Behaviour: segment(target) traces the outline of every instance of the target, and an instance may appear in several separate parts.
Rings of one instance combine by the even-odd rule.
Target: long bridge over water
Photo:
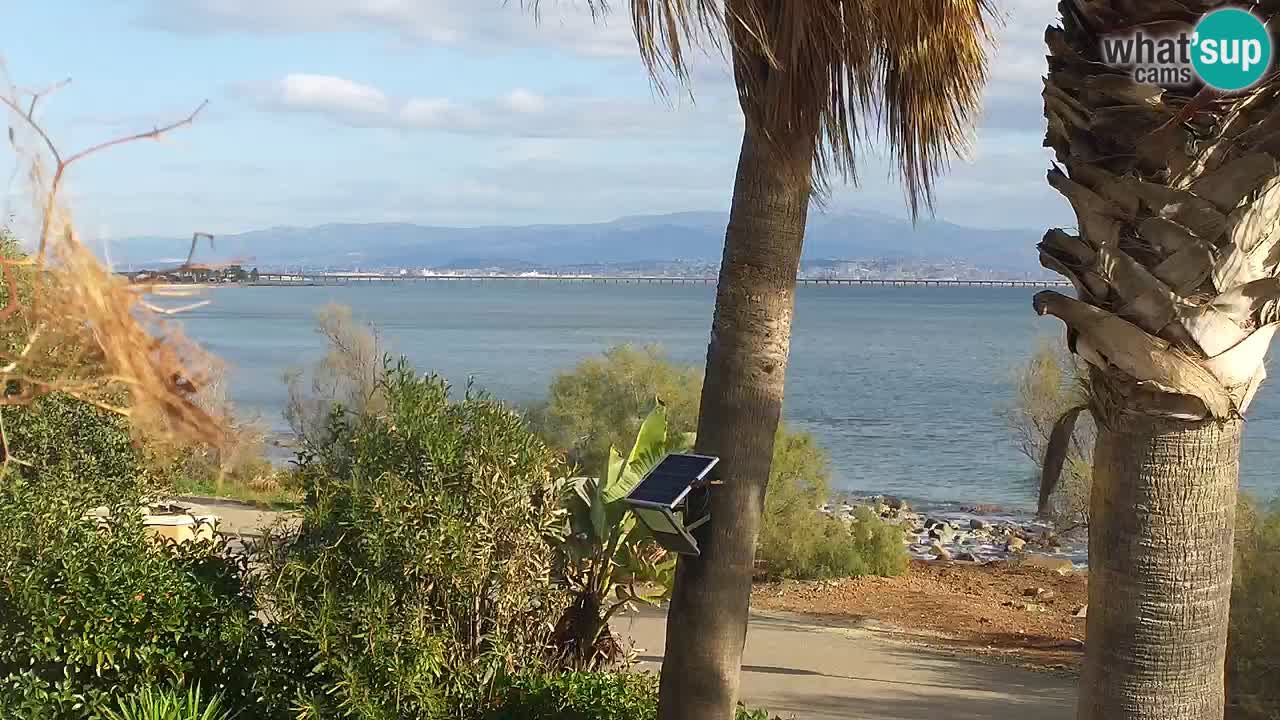
[[[452,275],[411,275],[367,273],[278,273],[262,272],[255,284],[272,286],[339,285],[362,283],[403,282],[543,282],[589,284],[712,285],[718,282],[716,277],[625,276],[523,275],[490,275],[474,274]],[[801,278],[797,283],[807,286],[974,287],[1040,288],[1071,286],[1065,280],[996,280]]]

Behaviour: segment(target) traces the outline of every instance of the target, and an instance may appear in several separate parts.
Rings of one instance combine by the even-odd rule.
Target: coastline
[[[235,285],[239,285],[232,283],[219,284],[209,283],[133,283],[136,285],[144,288],[149,292],[164,294],[179,294],[179,291],[200,291]]]
[[[1041,558],[1033,561],[1048,569],[1088,570],[1087,533],[1082,529],[1063,534],[1050,522],[1036,517],[1034,510],[995,503],[948,501],[909,500],[891,495],[836,491],[822,508],[826,514],[849,521],[858,507],[869,508],[883,519],[902,528],[908,552],[915,561],[955,561],[981,564],[1030,557]],[[297,440],[287,431],[274,430],[265,437],[267,459],[276,467],[285,468],[291,464]]]
[[[551,282],[576,284],[714,285],[719,281],[715,276],[619,275],[489,274],[439,275],[347,274],[282,275],[264,274],[268,279],[253,281],[231,281],[219,283],[165,283],[177,287],[304,287],[407,282],[475,282],[497,281]],[[913,277],[894,277],[872,278],[801,276],[796,281],[801,286],[927,287],[940,288],[1014,288],[1033,289],[1063,287],[1068,283],[1046,280],[977,279]]]
[[[850,522],[857,507],[867,507],[885,521],[903,528],[905,545],[913,559],[931,561],[937,560],[981,564],[1018,559],[1027,560],[1045,569],[1065,572],[1086,570],[1088,565],[1087,532],[1080,530],[1060,534],[1051,522],[1036,517],[1033,511],[1008,508],[993,504],[963,504],[956,502],[925,502],[915,505],[892,495],[863,496],[837,493],[834,500],[821,508],[829,515]]]
[[[141,282],[132,284],[145,289],[146,292],[165,293],[178,293],[182,291],[200,291],[218,289],[227,289],[253,287],[310,287],[333,286],[329,283],[303,282],[293,282],[283,281],[279,282],[263,281],[253,282],[197,283],[151,283]]]

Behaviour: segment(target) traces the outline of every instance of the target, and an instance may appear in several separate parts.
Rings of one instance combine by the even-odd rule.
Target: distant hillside
[[[552,267],[570,265],[686,260],[716,262],[720,257],[727,214],[715,212],[689,212],[666,215],[625,217],[608,223],[457,228],[396,223],[334,224],[309,228],[279,227],[217,237],[215,250],[202,246],[196,257],[205,262],[241,261],[263,267],[387,268],[392,267]],[[1039,231],[975,229],[928,219],[913,227],[909,221],[869,212],[831,214],[812,212],[805,247],[805,258],[863,258],[954,260],[998,270],[1025,272],[1037,270],[1035,246]],[[117,268],[151,266],[176,262],[185,257],[189,238],[134,238],[112,242],[106,252]]]

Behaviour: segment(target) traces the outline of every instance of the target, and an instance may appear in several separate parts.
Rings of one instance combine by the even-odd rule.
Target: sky
[[[193,124],[153,141],[118,146],[78,161],[67,173],[66,198],[85,237],[188,236],[195,230],[223,234],[274,226],[307,226],[335,222],[405,222],[457,226],[600,222],[631,215],[728,208],[743,123],[724,60],[712,54],[698,59],[688,91],[669,83],[666,94],[656,90],[638,59],[623,0],[614,1],[615,13],[594,23],[581,0],[546,0],[537,19],[514,0],[1,0],[0,48],[10,85],[20,92],[72,80],[41,101],[38,117],[64,156],[89,145],[181,119],[207,99]],[[1042,147],[1041,77],[1044,73],[1043,29],[1056,17],[1054,0],[1004,0],[983,114],[972,151],[938,183],[936,217],[969,226],[1041,229],[1071,223],[1070,209],[1044,182],[1051,157]],[[857,185],[837,185],[826,204],[826,212],[865,209],[906,217],[906,200],[880,143],[874,139],[865,143]],[[27,192],[12,150],[0,162],[10,179],[9,209]]]

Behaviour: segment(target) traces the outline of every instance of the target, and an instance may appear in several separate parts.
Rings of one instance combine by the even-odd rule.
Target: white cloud
[[[387,96],[378,89],[339,77],[307,74],[289,74],[279,81],[275,98],[281,106],[290,109],[325,112],[361,113],[373,115],[386,113],[390,107]]]
[[[387,116],[387,124],[400,124],[411,127],[424,127],[441,126],[445,124],[448,118],[455,116],[459,108],[453,103],[445,99],[430,99],[414,98],[403,103],[396,117]]]
[[[394,129],[387,143],[444,132],[483,140],[486,147],[509,147],[501,165],[478,167],[475,158],[460,159],[440,191],[446,195],[458,176],[473,171],[477,181],[526,188],[525,205],[550,213],[558,206],[569,220],[585,206],[615,214],[705,206],[725,200],[731,183],[736,135],[742,130],[730,73],[721,57],[698,58],[690,70],[697,103],[690,108],[686,94],[671,87],[672,108],[639,88],[640,69],[624,0],[615,0],[613,14],[603,23],[594,22],[582,0],[544,0],[540,20],[521,10],[521,0],[148,0],[147,24],[174,32],[259,34],[358,33],[408,45],[435,45],[486,58],[508,50],[547,49],[577,57],[556,59],[544,69],[550,80],[537,88],[510,86],[533,82],[524,75],[479,97],[398,95],[380,89],[381,78],[360,77],[369,84],[332,76],[296,75],[235,88],[235,94],[263,112],[303,113],[341,126]],[[1070,218],[1064,204],[1046,187],[1043,174],[1050,157],[1039,147],[1043,126],[1040,76],[1046,72],[1042,31],[1056,20],[1056,4],[1047,0],[1002,0],[1006,22],[994,28],[999,46],[993,59],[977,153],[972,162],[957,162],[939,184],[939,215],[970,224],[1040,226]],[[874,142],[867,144],[860,188],[837,189],[833,203],[902,209],[901,187]],[[501,206],[485,198],[470,221],[490,221]],[[594,64],[584,80],[575,72],[549,77],[569,63]],[[599,69],[631,91],[601,90]],[[638,146],[664,161],[651,167],[637,164]],[[719,164],[715,172],[702,171],[708,158]],[[323,42],[343,43],[350,38],[325,36]],[[612,152],[626,142],[631,152]],[[636,186],[662,191],[636,193]]]
[[[242,32],[253,33],[370,32],[388,35],[407,44],[438,44],[486,54],[513,48],[545,47],[581,56],[626,59],[617,68],[638,73],[635,44],[624,2],[616,2],[610,15],[593,18],[586,0],[541,0],[538,16],[527,10],[528,0],[151,0],[143,18],[149,25],[177,32],[196,33]],[[992,130],[1034,130],[1043,126],[1039,79],[1045,71],[1043,29],[1057,18],[1056,3],[1040,0],[1002,0],[999,22],[993,24],[998,46],[991,67],[982,126]],[[723,58],[695,56],[690,74],[698,99],[733,97],[731,75]],[[524,96],[518,90],[505,100],[507,109],[538,114],[546,109],[534,95]]]
[[[1056,24],[1058,15],[1056,3],[1039,0],[1005,0],[1002,7],[1005,11],[1003,25],[997,28],[998,47],[990,66],[990,76],[985,95],[986,99],[984,126],[991,129],[1004,130],[1040,130],[1044,125],[1041,94],[1042,88],[1041,78],[1047,71],[1046,50],[1044,42],[1044,29],[1051,24]]]
[[[636,59],[635,44],[624,2],[615,2],[612,13],[594,19],[585,0],[542,0],[537,17],[525,8],[528,0],[151,0],[142,19],[151,26],[184,33],[290,33],[370,31],[390,35],[408,44],[440,44],[488,53],[508,48],[549,47],[584,56]],[[1044,26],[1056,21],[1056,3],[1045,0],[1004,0],[1000,5],[1002,21],[994,25],[998,45],[987,90],[986,124],[990,127],[1028,129],[1041,123],[1039,110],[1040,77],[1045,69],[1043,38]],[[731,76],[722,57],[695,58],[691,78],[698,93],[731,91]]]
[[[591,98],[576,96],[545,97],[522,87],[495,98],[461,100],[427,97],[395,98],[376,88],[343,78],[293,73],[275,82],[241,84],[231,88],[231,93],[263,111],[312,114],[338,124],[354,127],[437,131],[468,135],[531,138],[574,138],[716,134],[741,127],[716,120],[727,114],[722,102],[709,101],[696,106],[672,107],[649,99]]]
[[[526,114],[540,113],[546,109],[546,100],[539,95],[524,89],[515,89],[502,100],[502,104],[514,112]]]
[[[521,0],[152,0],[141,18],[149,26],[182,33],[248,32],[261,33],[376,31],[392,35],[406,42],[478,46],[489,50],[512,47],[555,46],[586,56],[635,56],[634,40],[625,13],[594,20],[584,0],[543,0],[538,17],[523,9]]]

